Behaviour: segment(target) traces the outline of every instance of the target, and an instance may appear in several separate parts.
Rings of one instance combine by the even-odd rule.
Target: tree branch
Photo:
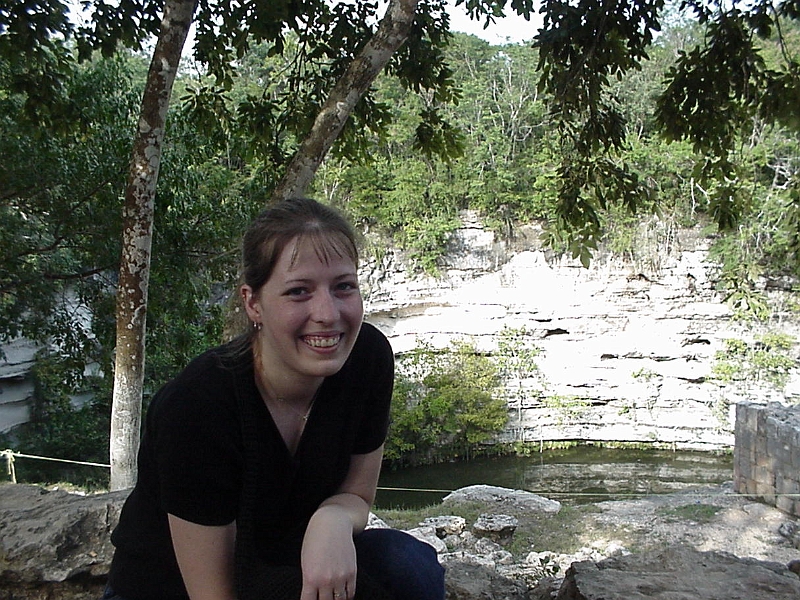
[[[274,191],[271,200],[275,202],[303,194],[313,179],[320,165],[340,133],[356,105],[399,47],[406,41],[412,26],[419,0],[391,0],[374,36],[364,47],[332,90],[316,119],[310,132],[304,140],[288,167],[285,175]]]

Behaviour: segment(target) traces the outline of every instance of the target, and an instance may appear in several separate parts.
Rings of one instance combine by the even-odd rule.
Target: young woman
[[[149,408],[139,456],[139,477],[111,537],[116,547],[105,598],[120,600],[190,599],[195,600],[271,599],[302,600],[443,600],[444,575],[433,548],[404,533],[389,529],[364,530],[375,494],[387,429],[394,374],[393,354],[387,340],[376,328],[362,322],[363,308],[357,277],[358,255],[354,234],[348,222],[335,211],[310,199],[292,199],[265,210],[250,226],[243,239],[243,285],[239,288],[250,330],[231,343],[201,354],[155,396]]]

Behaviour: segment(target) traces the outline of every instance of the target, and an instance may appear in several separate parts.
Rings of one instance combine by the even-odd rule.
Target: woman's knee
[[[372,529],[364,532],[355,538],[359,567],[365,570],[393,592],[397,600],[441,600],[444,596],[444,569],[439,563],[437,553],[433,547],[402,531],[390,529]]]

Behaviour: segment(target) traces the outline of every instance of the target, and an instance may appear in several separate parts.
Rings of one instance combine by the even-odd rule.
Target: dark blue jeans
[[[355,537],[355,545],[357,553],[358,568],[368,573],[393,594],[396,600],[443,600],[445,596],[444,569],[439,563],[436,551],[429,545],[402,531],[391,529],[369,529]]]
[[[359,571],[363,571],[393,595],[396,600],[445,600],[444,568],[438,562],[437,553],[432,547],[401,531],[392,529],[369,529],[355,537],[355,543]],[[109,586],[104,593],[103,600],[126,600],[119,596]]]

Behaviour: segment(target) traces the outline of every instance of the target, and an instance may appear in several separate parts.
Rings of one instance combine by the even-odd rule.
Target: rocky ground
[[[617,588],[608,598],[633,598],[622,584],[638,586],[664,580],[665,590],[675,582],[683,586],[680,596],[716,600],[718,596],[696,593],[710,587],[724,591],[737,581],[745,595],[725,595],[718,598],[754,600],[800,599],[800,582],[784,568],[793,561],[800,562],[800,521],[776,509],[733,493],[730,484],[659,495],[581,505],[559,505],[534,494],[487,486],[473,486],[488,489],[420,510],[379,511],[378,517],[392,526],[428,535],[448,568],[448,600],[554,598],[571,563],[591,565],[610,557],[625,562],[618,571],[605,570],[582,574],[575,585],[608,585],[595,577],[599,572]],[[82,496],[30,486],[7,484],[0,487],[0,600],[95,600],[100,595],[112,550],[108,538],[124,498],[124,493]],[[696,552],[721,551],[733,556],[780,563],[779,574],[749,568],[747,561],[732,562],[727,558],[700,558]],[[477,523],[514,523],[513,534],[494,541],[483,535]],[[442,533],[435,527],[418,527],[422,522],[460,523],[458,529]],[[754,597],[752,591],[756,583],[773,591]],[[697,565],[703,566],[696,574],[688,573]]]
[[[502,598],[506,600],[573,600],[589,598],[629,599],[646,597],[701,598],[708,600],[795,600],[800,597],[800,526],[797,519],[772,507],[733,493],[731,484],[591,504],[561,506],[533,494],[488,486],[474,486],[456,491],[441,504],[421,512],[386,514],[387,522],[429,539],[448,569],[448,599]],[[494,521],[499,527],[486,538],[485,523]],[[436,536],[432,540],[425,524],[435,524]],[[424,525],[415,529],[405,519],[416,519]],[[517,525],[512,536],[506,535],[509,522]]]
[[[775,508],[734,493],[730,483],[665,494],[579,505],[563,505],[557,513],[540,510],[502,498],[495,502],[447,502],[419,511],[389,511],[379,516],[393,526],[409,530],[427,518],[449,515],[462,516],[468,525],[460,539],[446,539],[448,550],[458,553],[472,553],[475,547],[468,530],[481,514],[506,514],[517,518],[518,524],[511,543],[503,544],[503,552],[494,566],[502,573],[515,579],[524,579],[529,585],[543,575],[561,576],[573,561],[599,561],[609,557],[664,549],[678,544],[700,551],[722,551],[739,557],[778,562],[784,565],[800,560],[800,526],[797,519]],[[480,560],[492,559],[483,551]]]
[[[700,551],[718,550],[728,552],[741,557],[751,557],[785,564],[800,559],[800,550],[793,545],[800,543],[798,521],[778,509],[733,493],[732,485],[723,485],[626,501],[603,502],[594,505],[598,512],[587,512],[587,525],[602,533],[595,542],[601,542],[616,530],[626,544],[636,549],[651,549],[678,543],[689,545]]]

